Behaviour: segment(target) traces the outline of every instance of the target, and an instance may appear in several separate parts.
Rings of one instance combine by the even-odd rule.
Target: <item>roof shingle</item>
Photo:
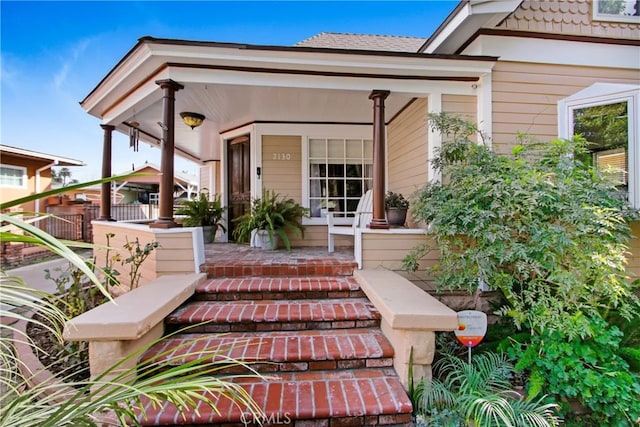
[[[340,33],[323,32],[295,44],[295,46],[324,48],[385,51],[402,52],[417,52],[418,50],[426,40],[425,38],[398,36],[379,35]]]

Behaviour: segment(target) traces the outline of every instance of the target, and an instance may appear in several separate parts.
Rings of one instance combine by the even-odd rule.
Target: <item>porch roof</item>
[[[220,133],[246,124],[258,122],[371,124],[372,116],[369,92],[379,89],[392,91],[386,102],[387,119],[393,117],[413,98],[427,96],[431,93],[476,94],[478,80],[490,72],[497,58],[483,56],[447,55],[407,52],[325,48],[301,46],[271,46],[165,39],[143,37],[80,103],[88,113],[101,119],[103,124],[114,125],[119,132],[128,133],[131,122],[139,123],[140,139],[152,145],[160,145],[161,128],[158,123],[162,116],[162,93],[155,81],[171,78],[185,87],[176,93],[176,117],[175,140],[176,154],[197,162],[219,159]],[[193,130],[182,124],[178,114],[183,111],[193,111],[207,116],[202,126]]]
[[[6,154],[10,154],[17,157],[39,161],[55,163],[53,166],[85,166],[86,164],[82,161],[57,155],[44,153],[27,149],[5,145],[0,145],[0,151]]]

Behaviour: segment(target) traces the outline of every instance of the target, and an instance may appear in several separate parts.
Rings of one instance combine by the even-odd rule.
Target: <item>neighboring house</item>
[[[161,172],[160,167],[154,164],[147,163],[126,173],[145,175],[143,176],[129,178],[125,181],[114,183],[114,191],[122,195],[122,203],[158,203],[157,196],[159,192],[159,187]],[[193,195],[197,194],[199,190],[198,181],[196,177],[187,175],[183,173],[176,172],[174,175],[174,182],[173,193],[175,198],[186,199],[191,199]]]
[[[348,223],[360,197],[369,188],[374,188],[374,222],[378,208],[376,204],[388,189],[408,195],[436,175],[429,162],[440,145],[442,137],[427,126],[427,114],[442,112],[461,113],[476,121],[497,151],[508,152],[518,132],[528,133],[543,141],[572,135],[581,123],[576,119],[596,106],[616,104],[628,138],[614,147],[603,143],[593,148],[595,163],[622,165],[627,174],[621,178],[635,207],[640,207],[640,15],[635,0],[621,3],[628,8],[614,14],[602,14],[601,1],[471,1],[462,1],[429,39],[402,37],[323,33],[292,46],[270,46],[163,39],[143,37],[81,103],[87,112],[101,119],[106,133],[114,129],[128,134],[132,127],[139,128],[141,140],[158,146],[164,138],[163,156],[181,155],[200,164],[203,176],[215,183],[232,218],[243,213],[250,198],[259,196],[264,187],[291,196],[312,210],[305,239],[297,245],[327,245],[325,221],[319,207],[333,200],[343,223]],[[193,112],[205,117],[201,126],[192,128],[181,122],[180,112]],[[638,247],[632,266],[640,265]]]
[[[74,166],[85,166],[85,162],[60,156],[4,145],[0,145],[0,190],[2,202],[12,200],[43,192],[51,189],[51,168],[55,166],[63,167]],[[45,199],[19,205],[20,210],[29,212],[44,211],[46,204]]]
[[[146,163],[130,171],[117,173],[117,175],[134,174],[140,174],[145,176],[132,177],[124,181],[117,181],[112,184],[112,189],[111,198],[112,204],[118,204],[139,203],[146,204],[158,202],[157,198],[159,191],[159,185],[161,170],[156,164]],[[190,199],[199,192],[199,185],[198,178],[182,173],[175,173],[173,195],[178,199]],[[73,191],[73,199],[86,200],[99,205],[101,202],[101,193],[102,189],[100,185],[96,185]]]

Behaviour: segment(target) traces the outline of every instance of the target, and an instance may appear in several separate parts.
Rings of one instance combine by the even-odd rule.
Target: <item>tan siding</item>
[[[154,252],[156,252],[155,257],[156,264],[155,268],[156,276],[157,277],[167,274],[180,273],[193,273],[195,268],[194,261],[194,253],[192,237],[192,232],[185,232],[165,234],[156,234],[156,236],[159,246]]]
[[[428,141],[427,112],[427,100],[423,98],[415,101],[390,123],[387,130],[388,152],[388,190],[401,193],[407,197],[427,181],[428,177],[427,147]]]
[[[296,236],[290,236],[292,246],[297,247],[328,247],[327,228],[328,227],[319,225],[310,225],[305,228],[304,238],[294,237]],[[339,248],[349,247],[353,247],[353,237],[336,235],[335,238],[335,246]]]
[[[442,112],[454,113],[465,117],[474,122],[476,121],[477,113],[477,104],[475,96],[463,95],[453,95],[443,94],[442,99]]]
[[[93,227],[94,243],[101,246],[107,246],[107,242],[106,233],[112,233],[115,235],[109,239],[108,245],[111,249],[109,255],[110,259],[119,254],[121,259],[126,259],[129,255],[128,251],[123,246],[128,242],[134,242],[137,236],[141,247],[155,240],[154,234],[141,228],[134,230],[130,229],[109,227],[109,224],[104,224],[97,222],[93,222]],[[139,284],[142,285],[151,281],[156,278],[155,269],[157,252],[157,248],[149,256],[142,265],[140,269],[141,276]],[[123,286],[130,286],[129,275],[131,264],[122,265],[118,262],[113,261],[113,267],[121,273],[117,278]],[[96,247],[94,250],[94,256],[98,265],[103,266],[107,264],[106,254],[106,250]]]
[[[368,269],[383,268],[392,270],[409,279],[420,282],[433,283],[433,277],[425,270],[435,264],[439,258],[439,252],[433,251],[426,255],[420,262],[419,270],[414,273],[410,273],[404,270],[402,266],[402,260],[412,249],[423,243],[428,239],[423,235],[409,235],[377,233],[363,233],[363,268]]]
[[[640,77],[637,71],[617,69],[506,62],[497,62],[492,74],[493,100],[493,145],[497,152],[508,152],[513,144],[518,132],[527,133],[542,141],[547,141],[557,137],[557,102],[562,99],[597,82],[622,83],[640,83]]]
[[[300,136],[276,136],[266,135],[262,137],[262,150],[263,188],[275,191],[281,195],[291,197],[300,203],[302,199],[302,145]]]
[[[205,189],[209,190],[210,193],[216,194],[220,194],[220,184],[219,161],[214,163],[210,163],[205,166],[200,167],[200,171],[199,184],[201,191]]]
[[[127,241],[132,242],[138,237],[141,247],[155,240],[159,245],[142,264],[139,270],[141,277],[139,282],[141,286],[163,275],[173,273],[192,273],[194,269],[194,260],[192,236],[191,232],[165,233],[155,233],[149,229],[142,226],[138,229],[122,228],[116,225],[112,226],[108,223],[93,222],[94,234],[94,243],[103,246],[107,246],[106,234],[110,232],[116,235],[109,239],[110,253],[110,258],[118,254],[122,260],[130,255],[123,247]],[[120,272],[118,278],[123,286],[129,287],[130,283],[129,277],[131,264],[122,265],[118,262],[114,262],[112,267]],[[94,252],[98,265],[106,266],[106,250],[95,247]]]

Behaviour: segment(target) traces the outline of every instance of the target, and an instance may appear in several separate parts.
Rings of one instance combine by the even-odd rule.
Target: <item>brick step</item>
[[[178,334],[166,339],[149,349],[143,356],[143,360],[168,361],[169,365],[179,365],[199,359],[222,362],[231,358],[249,363],[252,368],[262,373],[338,369],[354,369],[380,367],[391,367],[393,363],[393,349],[379,329],[359,329],[272,332],[252,333],[230,333],[221,335],[199,334]],[[247,372],[243,366],[235,369],[227,369],[224,373],[239,372]]]
[[[234,381],[240,384],[263,410],[265,417],[263,424],[267,425],[288,424],[302,426],[339,426],[394,425],[411,426],[412,406],[400,382],[391,368],[343,371],[325,371],[282,373],[264,379],[252,378],[235,378]],[[186,411],[183,417],[172,404],[166,404],[161,407],[154,407],[146,398],[142,398],[147,416],[145,420],[140,414],[137,418],[143,426],[172,425],[217,425],[234,426],[259,425],[244,408],[239,407],[227,399],[211,392],[207,392],[211,401],[215,402],[218,413],[206,405],[198,404],[197,413],[193,410]]]
[[[366,298],[350,298],[348,299],[295,300],[229,301],[197,301],[184,304],[166,318],[165,323],[169,326],[184,326],[207,322],[206,324],[193,326],[188,331],[192,333],[207,332],[275,331],[285,330],[336,329],[378,327],[380,323],[380,314]]]
[[[214,262],[204,264],[200,271],[206,272],[209,278],[226,277],[257,276],[351,276],[357,265],[354,260],[348,260],[328,258],[312,259],[297,259],[284,259],[280,261],[243,259],[237,260],[217,260]]]
[[[241,300],[308,299],[365,297],[355,278],[342,276],[334,277],[318,276],[316,277],[239,277],[210,279],[197,286],[195,299],[200,300],[224,301]]]

